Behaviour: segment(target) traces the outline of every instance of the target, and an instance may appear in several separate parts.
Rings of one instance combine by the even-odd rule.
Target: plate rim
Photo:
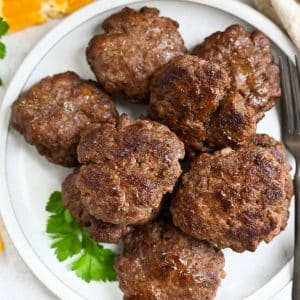
[[[10,82],[4,97],[0,106],[0,187],[2,194],[0,205],[0,209],[4,224],[9,235],[20,256],[36,277],[50,290],[58,297],[64,299],[83,299],[81,296],[69,287],[54,274],[50,270],[40,259],[27,240],[20,227],[11,202],[9,195],[6,170],[6,145],[8,134],[10,114],[7,114],[8,102],[18,96],[29,75],[51,48],[70,32],[88,20],[108,10],[122,6],[145,1],[147,0],[116,0],[112,1],[98,0],[84,7],[67,17],[46,34],[33,48],[25,58]],[[265,33],[269,36],[272,41],[286,54],[293,59],[296,52],[296,48],[280,28],[266,17],[248,5],[235,0],[210,0],[209,3],[205,0],[178,0],[182,2],[189,2],[204,5],[221,10],[239,18]],[[280,291],[291,279],[291,275],[289,271],[291,262],[288,262],[273,278],[246,299],[260,299],[256,296],[271,292],[270,297]],[[278,286],[278,282],[284,278],[285,282]]]

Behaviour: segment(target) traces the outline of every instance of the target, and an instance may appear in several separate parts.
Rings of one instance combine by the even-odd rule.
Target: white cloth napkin
[[[254,0],[255,6],[263,13],[270,18],[279,25],[283,27],[286,31],[299,50],[300,50],[300,0]]]

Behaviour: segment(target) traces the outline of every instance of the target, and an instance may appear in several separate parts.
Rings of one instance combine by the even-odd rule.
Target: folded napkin
[[[300,50],[300,0],[254,0],[255,6],[263,13],[270,18],[276,23],[285,29],[288,34],[299,50]]]

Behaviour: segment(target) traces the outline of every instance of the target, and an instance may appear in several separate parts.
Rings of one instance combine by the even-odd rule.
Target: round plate
[[[36,150],[25,142],[22,136],[9,128],[10,106],[22,91],[45,76],[67,70],[77,71],[83,78],[94,78],[85,60],[85,48],[90,38],[97,32],[101,32],[100,25],[105,18],[126,5],[136,9],[145,5],[160,8],[161,15],[171,17],[179,22],[181,32],[188,48],[202,41],[204,37],[218,30],[224,30],[228,25],[239,23],[251,30],[256,28],[266,33],[274,43],[274,52],[276,57],[280,49],[291,58],[296,51],[285,35],[271,22],[253,9],[238,2],[229,0],[201,1],[146,1],[124,0],[106,1],[97,1],[75,13],[62,22],[39,42],[22,64],[11,83],[1,106],[0,120],[1,124],[0,157],[1,197],[1,213],[8,231],[21,256],[39,279],[60,298],[67,299],[121,299],[122,295],[116,283],[103,283],[93,282],[88,284],[77,278],[73,272],[69,270],[69,262],[58,263],[50,246],[51,241],[45,233],[46,219],[45,204],[51,192],[60,188],[60,184],[70,170],[49,163],[37,154]],[[292,255],[293,243],[292,217],[287,229],[268,245],[262,243],[255,253],[236,254],[230,250],[225,250],[227,275],[218,292],[217,299],[243,299],[250,296],[251,299],[264,299],[269,298],[280,290],[290,281],[291,277],[288,263]],[[266,114],[265,118],[259,123],[259,130],[280,139],[280,127],[278,114],[275,108]],[[144,105],[132,105],[118,100],[118,108],[120,112],[128,112],[135,117],[145,110]]]

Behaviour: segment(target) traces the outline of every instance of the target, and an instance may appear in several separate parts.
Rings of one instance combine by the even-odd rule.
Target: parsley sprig
[[[9,28],[9,26],[7,22],[1,17],[0,18],[0,38],[1,38],[8,32]],[[4,59],[6,55],[6,48],[5,44],[1,41],[0,42],[0,59]],[[0,85],[2,85],[2,80],[0,77]]]
[[[55,255],[59,261],[63,261],[79,253],[79,257],[71,263],[71,269],[76,272],[77,276],[88,282],[92,280],[101,281],[112,281],[116,280],[116,275],[113,267],[115,255],[110,249],[107,249],[97,243],[90,238],[88,232],[83,227],[79,225],[64,206],[61,199],[61,192],[56,191],[52,193],[46,206],[46,210],[51,214],[48,219],[46,232],[55,240],[52,244],[51,247],[55,249]]]

